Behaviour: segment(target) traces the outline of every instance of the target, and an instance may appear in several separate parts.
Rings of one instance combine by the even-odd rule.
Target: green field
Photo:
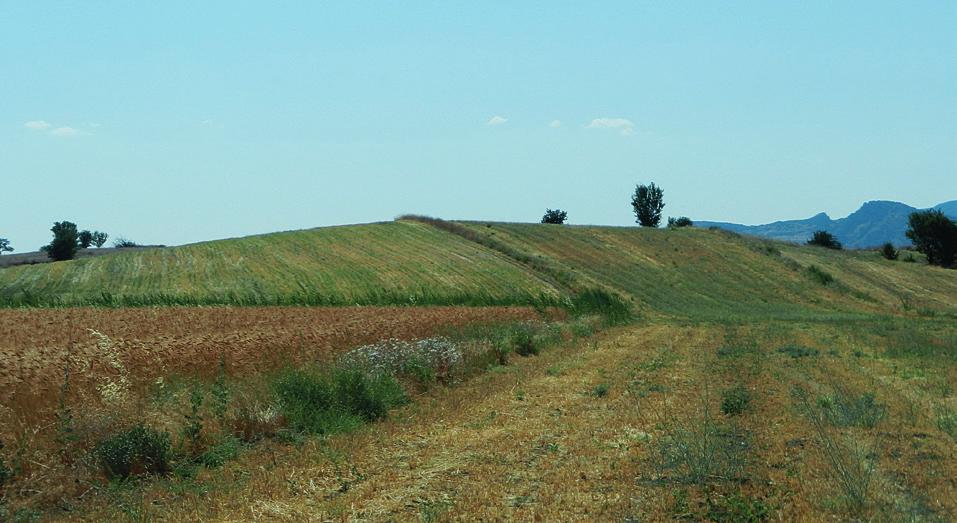
[[[280,304],[333,305],[368,304],[472,304],[477,305],[527,303],[546,297],[557,297],[558,290],[531,271],[507,257],[463,239],[420,223],[397,222],[324,228],[206,242],[179,247],[131,252],[89,259],[0,269],[0,302],[11,304],[63,305]]]

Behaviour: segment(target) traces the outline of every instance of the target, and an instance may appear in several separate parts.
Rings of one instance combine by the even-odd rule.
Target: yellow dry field
[[[945,354],[901,355],[909,340],[922,340],[923,348],[952,348],[954,329],[948,322],[913,318],[890,326],[880,320],[858,322],[647,324],[616,328],[594,337],[570,341],[533,358],[520,358],[455,386],[435,388],[389,417],[354,434],[307,440],[299,447],[267,442],[217,471],[203,471],[194,481],[203,488],[173,492],[161,482],[126,496],[100,497],[83,519],[108,520],[130,514],[170,521],[443,521],[585,521],[740,520],[811,521],[950,521],[957,517],[957,434],[947,434],[946,412],[957,412],[952,385],[957,382],[953,357]],[[739,415],[722,413],[726,391],[739,385],[752,399]]]

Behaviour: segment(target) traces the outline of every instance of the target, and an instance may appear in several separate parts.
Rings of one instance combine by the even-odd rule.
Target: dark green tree
[[[820,230],[814,232],[811,238],[807,241],[807,245],[821,246],[826,248],[838,250],[842,249],[842,244],[835,238],[837,237],[826,231]]]
[[[0,256],[5,252],[13,252],[14,249],[10,246],[10,241],[5,238],[0,238]]]
[[[661,213],[665,205],[663,201],[663,191],[652,182],[648,185],[637,185],[632,197],[632,201],[633,211],[636,217],[636,222],[645,227],[656,227],[660,224],[661,218]]]
[[[93,241],[93,234],[88,230],[82,230],[78,235],[78,243],[79,247],[84,249],[89,248]]]
[[[547,209],[540,223],[547,224],[564,224],[567,218],[567,212],[563,211],[559,209],[551,210],[553,209]]]
[[[92,242],[97,248],[101,248],[106,242],[109,236],[104,232],[96,231],[92,233]]]
[[[913,242],[916,249],[927,256],[928,263],[945,267],[954,267],[957,256],[957,224],[939,210],[928,210],[912,213],[909,217],[909,227],[905,235]]]
[[[892,260],[898,260],[899,253],[892,243],[888,242],[884,243],[881,249],[881,254],[885,259]]]
[[[54,237],[47,251],[48,256],[55,261],[70,260],[74,258],[79,244],[78,239],[79,234],[75,223],[67,221],[56,222],[51,229],[53,233]]]
[[[693,226],[693,222],[690,218],[682,216],[677,218],[673,217],[669,217],[667,225],[668,228],[676,228],[689,227]]]

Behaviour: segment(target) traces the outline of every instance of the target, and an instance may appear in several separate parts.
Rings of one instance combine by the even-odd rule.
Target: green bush
[[[531,327],[523,325],[515,329],[510,335],[510,344],[514,352],[525,357],[540,354],[540,348],[533,334]]]
[[[724,414],[729,415],[738,415],[744,412],[748,407],[751,401],[751,395],[748,390],[741,386],[737,386],[726,390],[722,394],[722,398],[721,409]]]
[[[809,276],[815,281],[825,286],[829,285],[835,281],[834,277],[829,273],[826,272],[814,265],[810,265],[807,269]]]
[[[591,395],[597,398],[602,398],[608,395],[609,389],[609,385],[605,383],[601,383],[592,390]]]
[[[779,353],[787,354],[793,358],[811,357],[819,355],[819,350],[814,348],[809,348],[796,345],[790,344],[780,347],[778,350]]]
[[[5,463],[1,455],[0,458],[0,487],[2,487],[13,478],[13,472]]]
[[[302,370],[288,371],[281,374],[274,380],[274,387],[283,415],[294,429],[307,433],[324,434],[354,430],[364,423],[385,417],[389,409],[405,402],[406,398],[400,384],[390,375],[371,376],[356,369],[338,369],[326,374]]]
[[[892,243],[888,242],[882,245],[881,254],[885,259],[890,260],[897,260],[899,256],[899,252]]]
[[[94,453],[105,473],[111,479],[120,479],[143,474],[167,474],[170,470],[171,447],[169,434],[139,425],[99,443],[94,449]]]
[[[807,245],[818,246],[836,250],[842,250],[842,244],[838,241],[834,235],[826,231],[820,230],[814,232],[811,238],[806,241]]]

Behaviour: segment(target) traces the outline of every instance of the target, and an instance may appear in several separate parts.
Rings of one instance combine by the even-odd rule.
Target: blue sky
[[[633,224],[628,198],[636,183],[654,181],[665,189],[666,215],[748,223],[807,217],[821,211],[842,217],[869,199],[893,199],[924,208],[957,196],[957,2],[271,2],[27,2],[0,0],[0,234],[24,252],[48,241],[51,222],[65,219],[141,242],[173,244],[322,225],[388,220],[407,212],[465,219],[537,221],[546,207],[566,209],[571,223]]]

